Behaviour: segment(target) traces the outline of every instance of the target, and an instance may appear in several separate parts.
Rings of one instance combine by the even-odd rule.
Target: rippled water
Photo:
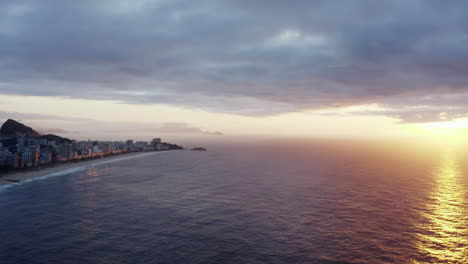
[[[155,154],[87,167],[69,174],[35,181],[0,190],[0,263],[464,263],[468,262],[468,230],[467,197],[468,153],[453,148],[427,149],[358,143],[276,143],[266,144],[247,144],[211,146],[208,152],[181,151]]]

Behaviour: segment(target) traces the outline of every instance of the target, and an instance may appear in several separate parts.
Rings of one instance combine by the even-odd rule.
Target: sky
[[[221,140],[230,136],[273,136],[311,138],[389,138],[426,136],[447,137],[462,134],[468,127],[468,1],[406,0],[379,1],[371,0],[342,1],[338,0],[197,0],[1,0],[0,5],[0,119],[14,118],[44,133],[53,133],[79,139],[124,139],[130,136],[139,139],[148,139],[157,135],[171,138],[200,137]]]

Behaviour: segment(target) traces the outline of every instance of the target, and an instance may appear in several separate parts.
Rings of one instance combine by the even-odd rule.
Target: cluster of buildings
[[[38,137],[29,137],[18,132],[15,136],[0,137],[0,168],[5,169],[18,169],[32,167],[54,163],[94,158],[129,152],[146,151],[160,151],[172,149],[177,145],[162,143],[160,138],[156,138],[149,142],[128,140],[124,142],[89,141],[74,141],[58,137],[56,141]]]

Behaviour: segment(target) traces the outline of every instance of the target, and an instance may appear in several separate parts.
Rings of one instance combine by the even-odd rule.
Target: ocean
[[[150,154],[128,159],[88,166],[0,189],[0,263],[293,263],[468,263],[468,150],[454,146],[423,147],[419,145],[356,141],[264,141],[256,143],[214,144],[208,146],[208,151],[176,151]]]

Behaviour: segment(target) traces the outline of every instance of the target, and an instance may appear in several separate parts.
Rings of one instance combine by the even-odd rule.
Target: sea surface
[[[0,263],[289,263],[468,263],[468,150],[454,146],[424,147],[411,144],[401,145],[378,142],[309,141],[212,144],[207,152],[181,151],[157,153],[86,167],[74,171],[0,189]]]

